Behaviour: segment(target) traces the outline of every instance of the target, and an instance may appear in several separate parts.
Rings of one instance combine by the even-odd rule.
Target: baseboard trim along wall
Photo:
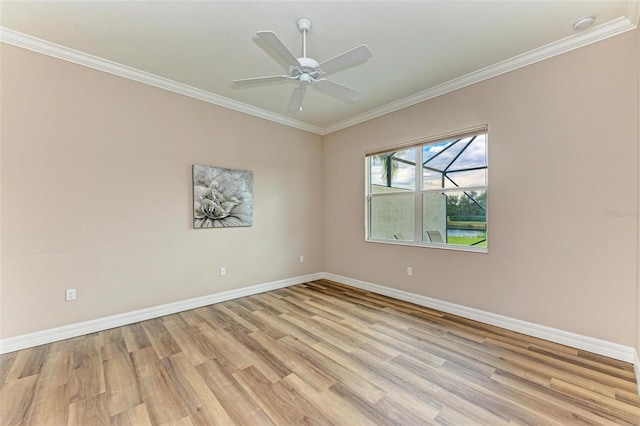
[[[510,330],[634,364],[635,378],[639,377],[640,360],[634,348],[611,342],[589,337],[483,311],[359,280],[330,273],[323,272],[266,283],[228,291],[102,318],[13,337],[0,340],[0,354],[24,349],[113,328],[217,303],[320,279],[326,279],[383,295]]]
[[[448,313],[502,328],[594,353],[630,363],[634,363],[637,379],[639,363],[635,349],[631,347],[577,334],[484,311],[431,298],[424,296],[358,280],[329,273],[323,273],[322,276],[326,279],[354,287]]]
[[[149,308],[78,323],[0,340],[0,354],[11,352],[105,330],[180,312],[230,300],[320,279],[323,274],[317,273],[241,288],[176,302]]]
[[[637,351],[634,351],[634,359],[633,363],[634,373],[636,380],[637,385],[636,387],[638,395],[640,396],[640,358]]]

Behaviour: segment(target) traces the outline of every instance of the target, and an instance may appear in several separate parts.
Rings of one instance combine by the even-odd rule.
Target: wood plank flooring
[[[515,424],[563,425],[640,424],[640,402],[631,365],[346,286],[321,280],[201,308],[0,356],[0,417],[2,425],[317,425],[492,425]]]

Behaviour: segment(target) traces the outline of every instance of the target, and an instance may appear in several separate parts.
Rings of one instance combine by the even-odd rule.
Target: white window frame
[[[382,148],[369,151],[365,153],[365,241],[375,243],[433,248],[451,250],[484,253],[488,253],[489,217],[488,205],[489,189],[488,179],[485,186],[456,187],[448,188],[423,189],[423,180],[422,172],[416,165],[415,176],[415,188],[410,192],[372,194],[370,182],[371,176],[371,163],[370,158],[380,154],[408,149],[415,149],[415,165],[422,164],[422,147],[428,145],[455,138],[461,138],[481,134],[485,135],[486,145],[485,149],[487,172],[489,168],[488,147],[488,126],[484,125],[458,131]],[[487,242],[486,247],[467,246],[445,243],[436,243],[424,241],[423,235],[423,195],[430,193],[460,192],[461,191],[485,191],[486,201],[486,230]],[[372,198],[401,195],[400,194],[413,197],[414,203],[414,230],[413,241],[394,240],[370,237],[371,212],[370,207]]]

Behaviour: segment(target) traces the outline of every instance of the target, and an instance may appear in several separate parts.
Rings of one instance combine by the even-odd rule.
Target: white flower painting
[[[253,182],[253,171],[233,170],[209,166],[193,165],[194,229],[208,228],[239,227],[252,226]]]

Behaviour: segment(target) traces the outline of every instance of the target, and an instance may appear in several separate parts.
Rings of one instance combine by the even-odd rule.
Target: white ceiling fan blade
[[[254,84],[271,83],[284,81],[290,79],[290,77],[286,75],[281,75],[277,76],[268,76],[264,77],[252,78],[233,80],[234,85],[247,85]]]
[[[354,102],[360,98],[362,94],[358,92],[339,84],[329,80],[325,79],[320,79],[317,86],[320,90],[324,92],[342,99],[350,102]]]
[[[273,31],[261,31],[256,34],[264,42],[288,64],[292,66],[298,67],[300,65],[297,59],[280,39],[276,35]]]
[[[335,57],[321,63],[319,67],[322,72],[327,74],[339,71],[348,68],[357,64],[363,62],[372,57],[372,54],[366,45],[362,45],[343,53]]]
[[[289,112],[298,112],[302,111],[302,106],[306,90],[306,86],[298,85],[294,91],[292,95],[291,101],[289,107]]]

